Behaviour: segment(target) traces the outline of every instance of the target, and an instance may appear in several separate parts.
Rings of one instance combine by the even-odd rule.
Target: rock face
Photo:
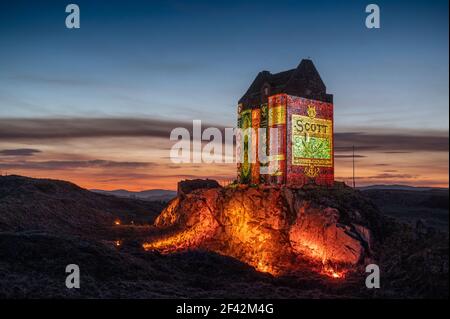
[[[198,189],[188,194],[181,195],[174,199],[155,221],[155,227],[166,231],[164,236],[143,244],[146,250],[158,250],[165,253],[192,248],[203,248],[236,258],[253,266],[258,270],[275,274],[295,271],[299,264],[299,258],[323,265],[324,269],[349,269],[372,255],[371,246],[375,244],[380,227],[381,217],[374,206],[358,192],[337,182],[333,188],[310,186],[298,189],[261,186],[256,188],[242,185],[223,188]],[[341,274],[331,271],[331,275],[338,277]]]

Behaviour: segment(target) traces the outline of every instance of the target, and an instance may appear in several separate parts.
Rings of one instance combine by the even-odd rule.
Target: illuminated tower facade
[[[282,72],[273,74],[267,71],[260,72],[238,103],[238,127],[242,129],[244,133],[237,142],[237,155],[243,159],[238,165],[238,182],[246,184],[285,184],[292,187],[300,187],[305,184],[312,183],[322,185],[332,185],[334,181],[334,148],[333,125],[333,95],[326,93],[326,87],[312,61],[308,59],[303,59],[297,68]],[[259,148],[266,149],[265,160],[259,158],[258,152]],[[263,129],[264,134],[258,128]]]

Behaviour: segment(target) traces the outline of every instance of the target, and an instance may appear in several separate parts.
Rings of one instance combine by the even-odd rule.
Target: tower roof
[[[326,87],[313,63],[311,59],[302,59],[297,68],[273,74],[268,71],[263,71],[258,74],[246,92],[239,101],[246,108],[258,106],[262,103],[267,102],[267,97],[271,95],[282,93],[332,103],[333,99],[332,95],[326,93]]]

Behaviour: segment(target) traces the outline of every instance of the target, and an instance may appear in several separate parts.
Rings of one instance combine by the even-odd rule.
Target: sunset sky
[[[311,57],[330,93],[334,94],[336,162],[335,174],[337,180],[351,181],[351,146],[355,144],[357,185],[390,184],[448,187],[449,121],[448,1],[375,1],[381,7],[381,29],[366,29],[365,24],[365,6],[374,1],[318,1],[188,1],[17,1],[0,3],[0,173],[69,180],[87,188],[140,190],[156,188],[175,189],[179,179],[208,177],[227,182],[235,177],[236,164],[173,164],[169,158],[171,128],[179,127],[191,128],[193,119],[201,120],[205,127],[235,127],[237,102],[260,71],[267,70],[275,73],[296,67],[302,58]],[[81,11],[81,29],[70,30],[65,27],[65,5],[77,2]]]

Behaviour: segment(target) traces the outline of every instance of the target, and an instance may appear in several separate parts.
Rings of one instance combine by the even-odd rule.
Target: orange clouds
[[[192,123],[162,121],[153,119],[0,119],[0,171],[4,173],[69,180],[83,187],[109,190],[122,188],[134,191],[156,188],[176,189],[176,184],[180,179],[209,177],[224,182],[228,182],[235,178],[236,164],[173,164],[169,158],[169,151],[174,142],[169,140],[170,130],[175,127],[192,128]],[[358,186],[373,184],[406,184],[416,186],[433,186],[448,187],[448,132],[419,132],[386,132],[382,134],[375,132],[338,132],[335,137],[336,147],[336,179],[350,182],[352,174],[351,146],[356,145],[356,173]]]

